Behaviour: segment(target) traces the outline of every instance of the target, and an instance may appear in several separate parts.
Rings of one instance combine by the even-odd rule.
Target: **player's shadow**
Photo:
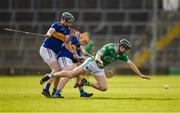
[[[95,97],[91,98],[88,99],[100,99],[104,100],[108,99],[113,100],[178,100],[180,99],[170,98],[156,98],[142,97],[126,97],[128,98],[124,97],[125,98],[121,97],[117,97],[113,98],[109,97]]]

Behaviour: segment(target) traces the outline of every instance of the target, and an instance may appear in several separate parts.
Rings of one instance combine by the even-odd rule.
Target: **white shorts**
[[[74,65],[72,60],[69,58],[65,57],[61,57],[58,59],[58,63],[59,65],[62,69],[66,67],[70,67],[72,69]]]
[[[85,60],[83,64],[79,65],[87,72],[90,72],[94,74],[92,75],[101,76],[105,76],[105,74],[104,69],[100,69],[97,64],[92,58],[89,58]]]
[[[50,49],[43,47],[43,45],[41,46],[39,51],[40,55],[45,62],[49,65],[50,65],[54,62],[57,61],[57,58],[55,53]]]

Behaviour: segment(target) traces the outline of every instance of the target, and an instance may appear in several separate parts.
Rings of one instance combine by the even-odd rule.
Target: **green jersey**
[[[129,59],[127,55],[122,53],[117,53],[115,49],[116,49],[116,44],[114,43],[110,43],[108,44],[107,44],[101,48],[98,52],[100,52],[102,55],[101,59],[102,59],[104,67],[109,64],[114,62],[118,60],[120,60],[124,62],[128,62]]]
[[[92,41],[90,41],[85,47],[85,49],[88,53],[92,55],[93,54],[92,51],[92,47],[93,47],[95,43]]]

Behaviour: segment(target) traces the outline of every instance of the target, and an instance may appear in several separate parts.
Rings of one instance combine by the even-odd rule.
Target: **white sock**
[[[55,77],[53,75],[53,71],[49,74],[47,75],[51,78]]]

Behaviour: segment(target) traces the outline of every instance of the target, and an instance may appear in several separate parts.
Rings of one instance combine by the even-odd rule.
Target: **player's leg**
[[[104,69],[100,69],[97,65],[95,61],[92,62],[88,65],[84,68],[86,68],[90,70],[94,75],[94,77],[96,80],[96,82],[92,83],[91,83],[85,79],[80,83],[80,86],[90,86],[101,91],[106,91],[107,89],[107,84],[106,77],[104,71]]]
[[[63,89],[66,84],[71,78],[66,77],[62,80],[61,80],[57,88],[55,95],[52,96],[55,98],[63,98],[61,95],[61,93]],[[79,86],[80,97],[90,97],[94,94],[92,93],[88,93],[84,90],[83,86]],[[80,80],[81,80],[81,79],[80,78]],[[79,82],[80,82],[80,81],[79,80]]]
[[[71,70],[72,70],[74,66],[74,65],[71,59],[64,57],[60,57],[58,60],[59,64],[62,68],[62,70],[68,70],[66,71]],[[63,89],[66,84],[70,79],[71,78],[66,77],[62,79],[61,82],[58,83],[58,85],[57,89],[55,93],[52,97],[55,98],[64,98],[61,94],[62,89]]]
[[[96,80],[97,81],[92,83],[84,79],[80,84],[80,86],[90,86],[101,91],[105,91],[109,88],[107,88],[107,83],[105,75],[94,75],[94,77]]]
[[[52,94],[53,96],[56,91],[60,78],[58,77],[54,77],[56,78],[53,78],[49,80],[48,81],[43,89],[42,94],[46,96],[46,94],[48,98],[50,96],[49,91],[51,85],[53,82],[54,87],[53,88]],[[52,72],[56,72],[60,71],[60,67],[59,67],[57,62],[56,61],[54,62],[50,65],[50,68],[54,71]]]
[[[58,60],[61,67],[63,67],[63,70],[68,70],[66,71],[74,69],[76,66],[77,65],[73,64],[72,60],[64,57],[60,57]],[[61,92],[66,84],[70,79],[71,78],[66,77],[62,80],[61,81],[58,85],[58,87],[56,91],[55,95],[52,96],[55,98],[62,98],[61,93]],[[80,92],[80,96],[88,97],[92,96],[92,93],[89,93],[85,92],[83,88],[81,86]]]
[[[56,56],[54,52],[53,51],[42,46],[41,47],[39,53],[40,51],[40,55],[44,61],[44,62],[48,64],[52,71],[57,72],[61,69],[60,68],[57,62]],[[50,95],[49,90],[51,85],[54,80],[55,79],[53,92],[55,92],[56,86],[57,88],[57,84],[59,80],[60,79],[55,78],[53,79],[49,80],[43,89],[42,94],[46,96],[46,97],[50,97]]]
[[[81,76],[77,76],[76,78],[76,82],[74,86],[74,88],[75,88],[79,87],[80,81],[81,83]]]
[[[66,77],[64,78],[59,82],[56,92],[55,91],[54,95],[51,96],[54,98],[64,98],[64,95],[63,97],[61,93],[62,91],[62,90],[67,83],[67,82],[71,79]]]
[[[81,86],[79,87],[80,97],[89,97],[93,96],[93,93],[89,93],[85,91],[84,90],[83,86]]]
[[[52,84],[52,81],[54,86],[53,88],[52,95],[54,95],[58,86],[59,80],[60,82],[60,77],[56,77],[51,79],[46,83],[49,84],[47,83]],[[53,72],[57,72],[61,70],[61,69],[57,61],[53,62],[50,66],[50,67]]]
[[[65,77],[73,78],[78,76],[84,73],[85,72],[82,67],[79,66],[77,67],[71,71],[64,70],[53,74],[52,76],[50,74],[50,77]]]
[[[47,81],[51,78],[56,77],[67,77],[71,78],[79,76],[86,72],[88,69],[85,68],[89,65],[89,63],[93,61],[91,58],[88,58],[84,63],[79,66],[75,68],[71,71],[63,71],[65,70],[56,73],[50,72],[52,73],[48,74],[41,78],[41,83],[43,83]]]
[[[93,96],[93,93],[88,93],[85,91],[83,86],[80,86],[81,80],[86,79],[84,78],[82,79],[81,76],[77,76],[79,77],[76,77],[76,82],[74,86],[74,88],[77,88],[78,87],[80,93],[80,97],[89,97]]]
[[[94,78],[95,78],[97,82],[92,83],[89,85],[101,91],[105,91],[109,88],[107,88],[107,84],[106,77],[102,75],[103,76],[96,76],[95,74]]]
[[[49,75],[50,78],[55,77],[67,77],[71,78],[76,77],[81,75],[87,71],[89,71],[90,65],[89,64],[93,61],[95,61],[91,58],[86,59],[80,66],[79,66],[75,68],[71,71],[62,71],[52,74],[54,73],[50,74]]]
[[[79,88],[80,96],[81,97],[89,97],[93,96],[93,93],[88,93],[85,91],[84,90],[83,86],[79,86],[79,85],[81,81],[82,80],[85,78],[82,79],[82,74],[81,76],[77,76],[76,78],[76,82],[74,86],[74,88],[78,88],[77,87]],[[80,66],[82,63],[81,62],[79,62],[75,64],[77,65],[75,66]],[[83,63],[84,61],[85,61],[84,59]]]

